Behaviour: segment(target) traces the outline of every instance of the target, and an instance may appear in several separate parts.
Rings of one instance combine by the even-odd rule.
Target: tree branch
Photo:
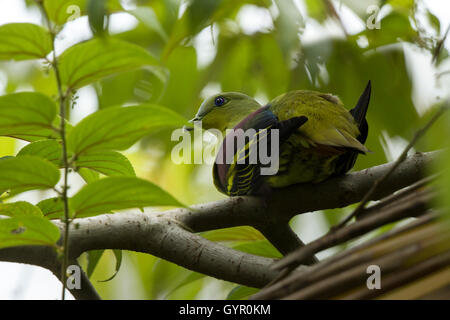
[[[113,215],[102,215],[90,218],[75,219],[71,225],[69,244],[71,248],[69,259],[75,259],[82,253],[90,250],[107,249],[115,249],[128,250],[152,254],[189,269],[221,279],[253,287],[262,287],[277,274],[268,268],[275,260],[244,253],[207,240],[182,228],[175,222],[168,219],[150,214],[121,213]],[[53,271],[59,260],[50,248],[41,246],[24,246],[22,247],[14,247],[0,250],[0,260],[33,264],[42,266]],[[59,228],[63,227],[62,223],[58,223]]]
[[[319,184],[307,184],[294,186],[275,192],[267,199],[252,197],[236,197],[201,205],[194,206],[190,209],[181,208],[152,214],[134,213],[118,213],[74,220],[71,225],[69,242],[70,250],[69,259],[74,260],[83,252],[96,249],[121,249],[148,253],[167,260],[189,269],[217,278],[253,287],[262,287],[275,278],[279,273],[269,267],[274,260],[248,254],[228,248],[205,239],[188,231],[198,232],[223,228],[246,225],[252,226],[262,231],[272,241],[276,241],[272,238],[274,226],[286,224],[296,214],[330,208],[343,207],[361,200],[371,185],[391,167],[393,163],[389,163],[339,177],[334,178]],[[415,154],[404,161],[383,184],[372,199],[379,199],[422,179],[424,168],[437,156],[437,152]],[[49,247],[33,246],[0,249],[0,260],[38,265],[53,271],[60,267],[56,254]],[[281,251],[292,251],[292,242],[284,240],[273,244]],[[62,230],[64,225],[55,222]],[[290,233],[292,239],[295,234]]]
[[[291,228],[286,222],[285,224],[276,224],[269,226],[262,226],[257,228],[265,237],[268,241],[272,243],[284,256],[294,251],[300,247],[304,246],[303,242]],[[315,256],[313,256],[303,262],[307,265],[312,265],[318,262]]]

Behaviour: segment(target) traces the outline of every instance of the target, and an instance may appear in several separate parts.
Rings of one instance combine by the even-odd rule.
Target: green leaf
[[[75,162],[75,166],[78,168],[82,168],[82,167],[91,169],[108,176],[118,176],[122,175],[127,176],[136,176],[135,172],[129,160],[125,156],[118,152],[112,151],[104,151],[100,152],[94,152],[85,154],[78,157]]]
[[[387,3],[388,4],[392,6],[393,8],[394,9],[405,14],[409,14],[413,8],[415,4],[415,0],[388,0]]]
[[[148,207],[149,206],[184,206],[161,188],[148,181],[133,177],[108,177],[93,182],[83,187],[71,200],[71,207],[76,217],[80,217],[91,216],[110,212],[114,210]]]
[[[165,41],[169,40],[167,34],[162,26],[159,21],[153,9],[149,7],[137,7],[137,8],[127,11],[134,16],[140,21],[148,28],[154,31]]]
[[[252,227],[246,226],[239,226],[241,227],[236,227],[220,229],[208,231],[201,233],[202,237],[208,240],[213,241],[222,241],[220,242],[229,241],[244,241],[261,240],[265,239],[263,235],[258,231]]]
[[[304,20],[301,14],[292,0],[275,0],[274,4],[275,3],[280,13],[278,17],[275,21],[275,25],[279,42],[284,53],[286,58],[290,54],[292,54],[292,51],[298,49],[300,42],[299,34],[304,28]],[[272,55],[264,54],[262,56],[267,59]],[[279,69],[274,67],[271,69]],[[272,84],[276,84],[276,82],[272,82]],[[260,52],[266,52],[265,50]]]
[[[105,32],[107,27],[105,23],[106,19],[106,0],[88,0],[87,8],[88,10],[88,15],[89,25],[91,30],[94,35],[99,36],[103,36]]]
[[[167,60],[166,64],[170,77],[168,77],[167,85],[161,100],[160,105],[169,106],[178,112],[185,112],[190,109],[192,113],[196,112],[191,108],[198,103],[198,85],[202,82],[201,77],[197,68],[197,55],[196,50],[192,47],[187,47],[182,46],[175,48]],[[186,81],[186,74],[189,74],[189,81]],[[225,47],[223,51],[227,51]]]
[[[142,47],[127,42],[111,38],[106,39],[95,39],[77,44],[64,51],[60,57],[60,69],[61,81],[70,88],[74,89],[82,87],[103,78],[117,73],[136,69],[145,65],[154,65],[159,62]]]
[[[259,76],[261,83],[257,88],[264,88],[265,92],[271,97],[275,97],[287,91],[288,91],[289,75],[289,68],[283,55],[283,51],[286,57],[291,54],[293,49],[297,49],[298,42],[284,38],[280,39],[281,46],[284,50],[280,50],[280,45],[271,34],[262,34],[255,39],[256,51],[263,54],[256,55],[257,61],[252,61],[259,64],[261,67]],[[288,36],[287,32],[283,33],[284,37]]]
[[[91,152],[95,150],[123,150],[131,146],[141,138],[153,132],[158,129],[170,127],[181,127],[186,123],[185,119],[173,111],[169,109],[155,105],[140,105],[142,106],[124,107],[113,107],[101,110],[85,118],[72,129],[68,136],[68,146],[70,150],[79,155],[88,151]]]
[[[204,274],[196,272],[190,272],[181,282],[166,294],[166,299],[176,291],[184,286],[196,281],[202,279],[206,277]]]
[[[24,147],[18,152],[17,157],[23,156],[27,155],[36,156],[46,159],[51,162],[57,166],[61,166],[62,154],[62,148],[59,142],[55,140],[43,140],[39,141],[33,142]]]
[[[349,208],[337,208],[333,209],[328,209],[323,211],[323,216],[327,223],[329,227],[333,226],[339,223],[346,215],[351,213],[352,209],[348,210],[347,209]]]
[[[238,250],[251,254],[256,255],[272,258],[281,258],[282,256],[278,250],[267,240],[258,240],[256,241],[247,241],[239,243],[233,245],[232,248]]]
[[[278,258],[282,256],[265,238],[258,230],[248,226],[241,226],[239,227],[228,228],[209,231],[201,233],[201,236],[211,241],[230,243],[233,248],[244,252],[267,257]]]
[[[246,37],[242,37],[241,39],[238,39],[233,43],[231,48],[224,52],[227,56],[227,63],[224,67],[220,75],[223,90],[228,91],[236,90],[234,88],[244,88],[244,92],[249,92],[250,87],[253,83],[247,80],[247,75],[250,74],[251,70],[253,55],[252,40]],[[223,53],[219,51],[218,55]]]
[[[60,233],[58,228],[53,223],[42,217],[42,214],[38,208],[27,202],[17,202],[11,203],[0,204],[0,215],[11,217],[0,219],[0,248],[23,245],[47,245],[52,246],[60,239]]]
[[[226,300],[242,300],[246,299],[250,296],[258,292],[260,289],[240,285],[235,287],[227,294]]]
[[[9,190],[14,194],[29,190],[38,189],[46,189],[53,188],[59,180],[60,174],[58,168],[46,160],[33,156],[21,156],[0,161],[0,190]]]
[[[56,134],[52,127],[52,124],[56,116],[57,109],[55,104],[46,96],[42,94],[34,92],[22,92],[1,96],[0,99],[0,135],[31,141],[40,140],[44,138],[54,137]]]
[[[78,18],[87,13],[87,0],[44,0],[45,9],[50,19],[58,25],[62,25],[68,22]],[[113,12],[122,10],[119,0],[107,0],[107,6],[108,12]]]
[[[78,173],[83,179],[86,183],[90,183],[92,182],[100,179],[100,175],[99,172],[86,168],[79,168],[77,171]]]
[[[15,217],[22,215],[31,216],[43,217],[41,210],[37,207],[28,202],[24,201],[17,201],[19,202],[7,203],[0,203],[0,216],[4,216]]]
[[[180,47],[179,43],[186,38],[192,36],[214,22],[214,13],[221,10],[217,10],[223,1],[221,0],[212,1],[208,0],[191,0],[181,18],[178,19],[171,33],[171,35],[164,50],[163,56],[165,60],[175,48]]]
[[[381,29],[366,29],[355,37],[363,36],[362,35],[366,36],[369,42],[369,48],[374,48],[391,44],[396,43],[400,41],[407,41],[412,42],[417,37],[417,33],[412,27],[408,16],[395,11],[384,17],[381,21]],[[383,32],[383,30],[389,30],[389,32]]]
[[[192,0],[189,5],[185,13],[189,19],[190,29],[193,32],[197,32],[203,29],[204,25],[211,23],[211,19],[215,11],[221,4],[222,0],[211,1],[209,0]]]
[[[305,0],[306,5],[308,13],[309,16],[320,22],[322,22],[327,18],[328,12],[327,10],[325,1],[321,0]]]
[[[53,197],[55,198],[51,198],[40,201],[36,206],[40,209],[43,215],[49,219],[56,219],[60,218],[64,216],[64,203],[60,197]]]
[[[428,20],[430,24],[435,30],[437,35],[439,36],[440,34],[441,25],[440,24],[440,20],[432,13],[428,10],[427,9],[426,13]]]
[[[116,106],[133,103],[133,104],[144,103],[151,103],[159,101],[162,95],[165,91],[166,85],[169,78],[169,71],[162,67],[152,66],[147,66],[137,70],[121,73],[101,80],[96,88],[99,98],[99,109],[103,109],[107,107]]]
[[[84,8],[85,10],[86,0],[44,0],[44,7],[50,20],[51,20],[57,24],[60,25],[73,20],[80,17]]]
[[[4,157],[0,157],[0,161],[6,160],[7,159],[11,159],[15,157],[12,156],[2,156]],[[2,196],[2,194],[7,190],[0,190],[0,196]]]
[[[24,60],[45,58],[52,50],[52,40],[51,36],[47,30],[37,25],[29,23],[12,23],[0,26],[0,60],[7,60],[11,59],[16,60]]]
[[[105,250],[92,250],[87,252],[87,260],[88,262],[86,274],[90,279],[97,265]]]
[[[106,282],[110,281],[115,278],[115,277],[118,273],[119,272],[122,261],[122,252],[123,251],[115,249],[117,250],[112,250],[116,259],[115,272],[112,276],[107,279],[103,280],[99,280],[99,282]]]

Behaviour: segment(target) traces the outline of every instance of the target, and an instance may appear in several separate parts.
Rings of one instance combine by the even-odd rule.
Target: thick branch
[[[70,258],[74,259],[84,252],[97,249],[117,249],[137,251],[154,255],[175,263],[186,268],[221,279],[253,287],[262,287],[275,277],[276,273],[268,268],[274,260],[240,252],[209,241],[182,228],[176,222],[150,214],[121,213],[113,215],[103,215],[90,218],[75,219],[71,225],[70,235]],[[28,247],[14,247],[0,250],[0,260],[33,264],[42,266],[53,271],[59,260],[50,248],[37,246]]]
[[[304,243],[302,241],[291,228],[288,224],[275,224],[277,225],[259,227],[258,231],[259,230],[266,238],[269,241],[284,255],[286,255],[294,251],[300,247],[304,247]],[[313,256],[309,259],[305,260],[305,265],[311,265],[316,263],[319,261]]]

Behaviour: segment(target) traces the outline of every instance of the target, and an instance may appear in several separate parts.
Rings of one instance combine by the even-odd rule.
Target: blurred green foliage
[[[368,114],[369,136],[366,144],[373,153],[358,158],[355,170],[387,162],[387,156],[380,141],[383,132],[389,136],[410,139],[415,129],[426,121],[433,112],[432,105],[423,115],[417,111],[411,70],[416,66],[406,63],[405,48],[417,48],[430,57],[430,68],[438,68],[449,61],[447,47],[439,45],[444,29],[438,18],[427,9],[420,0],[369,0],[355,1],[307,0],[303,1],[285,0],[224,0],[220,1],[198,0],[123,0],[121,9],[116,1],[108,1],[106,15],[122,11],[136,18],[136,24],[126,31],[109,35],[110,37],[130,42],[146,50],[158,61],[158,65],[112,75],[93,84],[99,109],[131,103],[158,103],[189,118],[193,116],[205,95],[217,91],[240,91],[255,97],[264,103],[288,90],[309,89],[337,94],[349,109],[355,105],[368,80],[372,80],[373,92]],[[135,292],[126,297],[152,299],[243,298],[254,291],[234,285],[205,277],[149,255],[130,253],[124,255],[126,265],[111,282],[99,283],[115,272],[114,254],[92,254],[90,272],[101,295],[106,298],[125,298],[120,292],[124,289]],[[170,161],[170,152],[175,142],[170,141],[170,131],[162,130],[145,138],[138,147],[125,152],[136,170],[136,175],[154,182],[185,204],[200,203],[222,198],[212,185],[211,168],[206,165],[176,165]],[[21,88],[31,88],[36,91],[55,96],[56,90],[54,73],[40,63],[20,62],[18,70],[8,62],[1,62],[0,71],[5,74],[4,93],[11,93]],[[254,254],[276,257],[280,254],[256,232],[244,227],[210,232],[205,237]],[[448,135],[448,125],[440,121],[432,130],[429,136],[418,144],[417,150],[424,151],[445,147],[446,142],[439,136]],[[245,28],[245,22],[251,23],[255,16],[242,17],[243,9],[249,9],[256,14],[264,10],[269,27],[250,32]],[[380,29],[370,29],[365,26],[369,15],[366,9],[371,5],[376,5],[385,12],[380,21]],[[45,0],[46,5],[52,9],[52,19],[62,26],[67,18],[63,10],[55,5],[55,1]],[[14,140],[1,137],[0,142],[0,156],[15,155]],[[98,29],[105,25],[99,9],[95,9],[90,21]],[[86,1],[64,0],[64,6],[75,4],[81,6],[81,16],[89,12]],[[325,224],[335,223],[341,210],[331,210],[325,213]],[[355,13],[355,21],[346,21],[339,15],[341,6]],[[363,25],[360,31],[351,33],[344,29],[354,22]],[[303,40],[310,29],[325,35],[314,39]],[[329,30],[334,28],[340,36],[325,36]],[[425,19],[431,28],[424,28],[420,22]],[[96,59],[102,63],[102,57],[93,55],[90,59]],[[27,1],[28,6],[34,6],[33,1]],[[426,15],[418,14],[421,7]],[[205,59],[205,53],[210,54],[210,59]],[[434,54],[437,58],[434,63],[431,59]],[[78,111],[75,104],[72,115]],[[92,262],[98,267],[93,271]]]

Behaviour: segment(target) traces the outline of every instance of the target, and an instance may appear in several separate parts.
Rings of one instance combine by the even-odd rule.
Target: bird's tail
[[[371,93],[371,82],[370,79],[364,91],[360,97],[356,105],[350,112],[358,125],[359,130],[360,134],[356,139],[363,144],[364,144],[367,138],[368,132],[368,124],[366,120],[366,115],[370,99]]]
[[[368,133],[368,124],[366,120],[366,115],[370,99],[371,93],[371,81],[369,81],[365,89],[361,95],[355,107],[352,109],[350,111],[358,126],[360,133],[356,140],[360,142],[362,146],[367,139]],[[357,157],[359,153],[358,151],[351,151],[340,156],[336,165],[336,174],[343,174],[350,170],[354,166]]]

